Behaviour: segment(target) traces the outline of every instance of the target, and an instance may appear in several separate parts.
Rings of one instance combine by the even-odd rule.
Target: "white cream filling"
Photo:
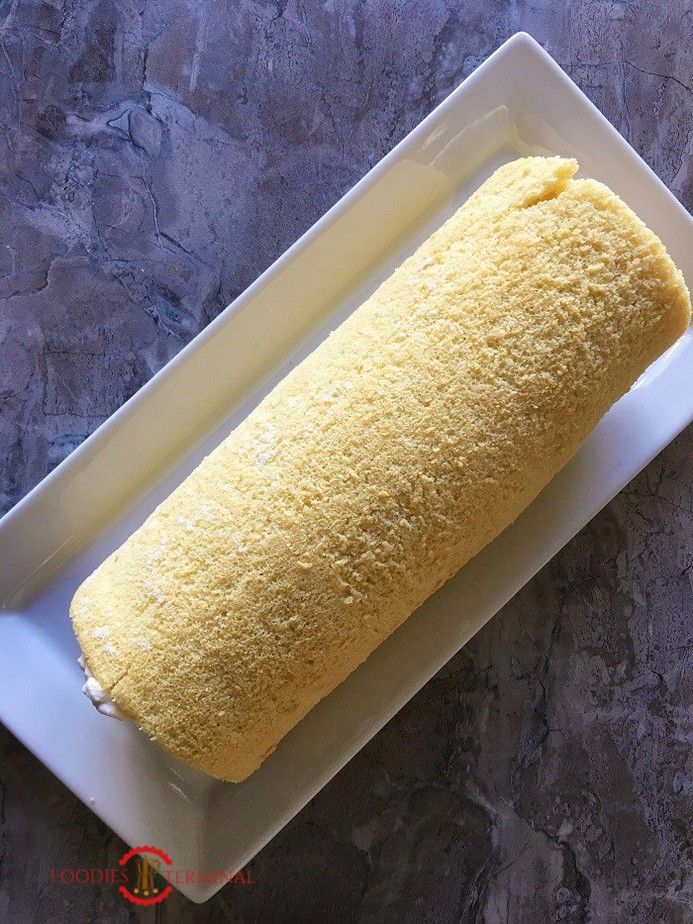
[[[96,708],[101,714],[115,718],[120,720],[124,720],[123,715],[107,693],[92,674],[87,664],[83,655],[79,655],[78,662],[84,673],[86,680],[82,687],[82,691],[91,701]]]

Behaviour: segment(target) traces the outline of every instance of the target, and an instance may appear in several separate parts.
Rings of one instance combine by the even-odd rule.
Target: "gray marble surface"
[[[0,252],[0,509],[7,510],[191,339],[507,36],[524,28],[538,38],[687,207],[693,205],[693,8],[690,1],[455,2],[194,2],[143,0],[15,0],[0,4],[0,153],[2,212]],[[693,545],[693,433],[689,428],[565,548],[252,862],[255,886],[229,886],[201,908],[174,894],[159,910],[138,914],[111,888],[53,886],[51,866],[113,866],[124,845],[6,731],[0,730],[0,922],[197,921],[616,922],[692,922],[691,665]]]

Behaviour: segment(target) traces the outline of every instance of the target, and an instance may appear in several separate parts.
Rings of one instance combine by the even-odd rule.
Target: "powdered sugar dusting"
[[[266,423],[264,433],[257,437],[250,450],[250,455],[253,462],[260,465],[264,465],[271,461],[275,458],[277,450],[276,445],[277,429],[272,423]]]
[[[238,552],[243,553],[248,552],[248,547],[245,541],[246,538],[244,534],[240,532],[235,532],[230,536],[230,540],[231,544]]]
[[[165,595],[158,587],[154,586],[150,586],[146,589],[149,594],[158,604],[162,605],[167,603],[167,599]]]

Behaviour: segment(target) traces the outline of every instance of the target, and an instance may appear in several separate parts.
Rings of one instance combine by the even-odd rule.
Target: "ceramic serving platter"
[[[528,152],[577,156],[582,174],[607,182],[658,233],[692,286],[693,280],[693,221],[660,181],[543,50],[525,33],[505,43],[199,336],[0,521],[0,718],[58,777],[130,845],[154,844],[170,855],[179,869],[232,871],[245,865],[450,657],[693,418],[693,336],[690,330],[603,419],[574,460],[558,475],[519,520],[449,582],[287,736],[269,760],[243,784],[223,784],[175,763],[131,726],[100,716],[82,694],[78,649],[67,613],[74,589],[303,356],[337,325],[500,164]],[[196,902],[208,898],[220,885],[191,882],[179,888]]]

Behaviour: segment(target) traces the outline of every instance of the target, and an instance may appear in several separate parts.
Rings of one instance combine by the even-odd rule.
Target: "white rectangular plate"
[[[693,337],[690,332],[609,412],[581,450],[518,521],[424,605],[348,679],[291,732],[261,769],[242,784],[223,784],[178,765],[131,727],[100,716],[82,694],[77,645],[68,619],[68,604],[79,582],[144,520],[155,506],[297,361],[305,355],[425,238],[500,164],[527,152],[576,155],[582,173],[608,183],[658,233],[691,284],[693,280],[693,222],[660,181],[530,36],[517,34],[498,50],[233,304],[0,522],[0,718],[57,776],[129,844],[154,844],[171,854],[177,868],[234,870],[244,865],[508,599],[693,418]],[[196,902],[209,898],[220,886],[190,883],[181,890]]]

